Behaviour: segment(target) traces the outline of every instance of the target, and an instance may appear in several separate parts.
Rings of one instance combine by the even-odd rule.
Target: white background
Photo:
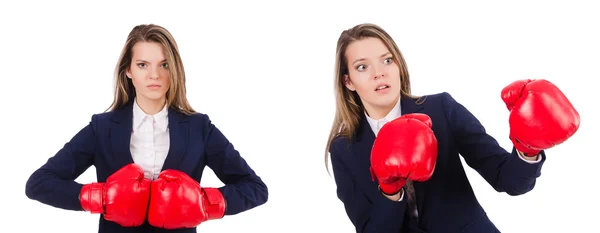
[[[369,1],[334,3],[299,1],[294,3],[251,1],[187,4],[158,1],[97,2],[25,1],[16,2],[3,1],[0,5],[0,55],[3,109],[0,115],[2,169],[0,198],[3,207],[0,216],[2,227],[16,227],[35,232],[97,232],[98,215],[61,210],[28,199],[25,195],[25,183],[30,174],[41,165],[88,123],[92,114],[104,111],[112,101],[113,70],[128,33],[137,24],[154,23],[164,26],[175,36],[180,48],[188,78],[188,98],[195,109],[209,115],[269,186],[269,200],[265,205],[237,215],[202,224],[198,232],[355,232],[341,203],[337,198],[333,178],[328,176],[323,163],[323,151],[334,113],[333,74],[336,41],[343,30],[364,22],[378,23],[393,36],[407,60],[414,93],[420,95],[447,91],[474,113],[504,148],[510,149],[508,112],[500,98],[500,89],[514,80],[525,78],[545,78],[555,83],[570,99],[581,115],[581,128],[569,141],[548,151],[548,158],[534,191],[515,198],[495,191],[469,167],[467,172],[478,198],[490,217],[502,232],[575,232],[596,229],[599,203],[596,197],[598,155],[592,145],[598,129],[597,97],[600,59],[600,13],[591,1],[563,1],[559,3],[524,1],[506,1],[491,3],[456,1],[415,3],[411,1]],[[212,172],[207,170],[202,186],[221,186]],[[76,180],[82,183],[96,181],[93,167]]]

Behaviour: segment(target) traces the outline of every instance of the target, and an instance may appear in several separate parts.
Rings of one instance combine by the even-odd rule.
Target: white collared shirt
[[[401,116],[401,111],[400,98],[399,98],[396,104],[393,108],[384,118],[380,119],[374,119],[369,116],[366,112],[364,113],[370,126],[373,131],[375,135],[377,135],[382,126],[386,123],[392,121]]]
[[[166,104],[162,110],[154,115],[147,115],[139,106],[136,100],[134,100],[133,111],[133,126],[130,145],[130,150],[134,163],[142,167],[144,171],[145,177],[152,180],[156,179],[161,171],[163,165],[169,151],[170,141],[168,125],[168,112]]]

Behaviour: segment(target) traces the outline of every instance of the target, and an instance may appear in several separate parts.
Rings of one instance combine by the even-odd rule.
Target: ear
[[[354,91],[356,90],[353,84],[350,79],[348,74],[345,74],[343,78],[344,78],[344,84],[349,90]]]
[[[132,76],[130,71],[128,68],[126,71],[126,76],[130,79],[131,79],[131,75]]]

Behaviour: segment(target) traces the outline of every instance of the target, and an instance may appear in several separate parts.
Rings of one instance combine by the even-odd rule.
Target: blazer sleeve
[[[464,157],[467,164],[478,172],[493,188],[499,192],[505,192],[512,196],[524,194],[530,191],[534,188],[536,182],[536,178],[541,175],[541,169],[546,157],[545,152],[541,151],[542,160],[538,163],[528,163],[518,156],[514,146],[511,153],[501,147],[495,139],[489,135],[476,117],[463,106],[459,103],[449,94],[444,91],[442,101],[444,110],[454,137],[454,141],[456,144],[460,154]]]
[[[350,156],[342,150],[336,149],[336,144],[332,143],[330,149],[332,167],[337,188],[337,196],[343,203],[348,217],[355,227],[357,233],[371,233],[388,232],[401,233],[402,231],[405,217],[406,205],[405,197],[402,201],[395,202],[388,199],[379,193],[372,195],[375,198],[369,198],[367,190],[362,190],[353,178],[353,174],[349,172],[348,167],[344,164],[342,156]],[[376,188],[371,192],[378,192]]]
[[[211,168],[215,174],[225,185],[219,188],[226,202],[226,206],[225,215],[234,215],[266,203],[268,198],[268,189],[266,185],[255,172],[240,155],[240,154],[218,128],[206,117],[206,125],[208,132],[205,144],[206,162],[207,166]]]
[[[63,209],[81,211],[83,210],[80,203],[79,198],[80,191],[83,185],[74,181],[93,164],[93,160],[95,148],[95,114],[90,123],[82,129],[53,156],[48,159],[46,163],[32,173],[26,183],[26,196],[29,198],[51,206]]]

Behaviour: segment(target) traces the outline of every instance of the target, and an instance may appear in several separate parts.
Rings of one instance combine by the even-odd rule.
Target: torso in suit
[[[370,171],[370,153],[375,139],[375,135],[364,115],[361,119],[358,128],[352,139],[341,137],[334,139],[330,147],[331,160],[339,199],[343,202],[348,216],[356,228],[356,232],[367,233],[396,233],[417,232],[440,233],[489,233],[500,232],[490,220],[476,198],[464,170],[459,154],[463,156],[467,164],[474,169],[498,192],[505,192],[510,195],[521,195],[533,189],[536,179],[541,173],[541,169],[546,157],[543,150],[538,161],[530,162],[521,158],[513,148],[511,153],[500,147],[496,140],[487,134],[483,126],[466,108],[454,100],[447,92],[422,97],[418,100],[401,96],[401,114],[414,113],[425,113],[432,119],[432,129],[438,141],[438,156],[434,173],[427,182],[413,182],[416,196],[418,220],[408,217],[407,200],[406,195],[398,202],[392,201],[381,194],[378,189],[377,181],[372,179]]]
[[[132,155],[131,151],[145,151],[141,148],[135,149],[131,142],[133,133],[133,100],[123,107],[115,111],[94,115],[90,123],[76,134],[59,152],[31,175],[26,185],[26,195],[30,198],[61,209],[81,211],[82,207],[79,201],[79,194],[83,185],[73,181],[92,165],[96,168],[98,182],[105,182],[110,175],[129,163],[141,163],[149,161]],[[234,215],[263,204],[268,200],[268,188],[249,166],[223,134],[213,125],[207,115],[198,113],[189,116],[168,108],[168,149],[156,150],[157,157],[161,156],[161,152],[166,153],[160,161],[163,167],[159,170],[173,169],[182,171],[200,183],[204,169],[207,165],[226,186],[219,188],[226,201],[225,215]],[[107,221],[100,214],[99,233],[169,232],[186,233],[196,233],[196,228],[169,230],[156,228],[145,222],[141,227],[125,228],[113,222]],[[157,174],[151,166],[141,164],[150,179],[156,178]],[[136,137],[132,140],[144,141]]]

